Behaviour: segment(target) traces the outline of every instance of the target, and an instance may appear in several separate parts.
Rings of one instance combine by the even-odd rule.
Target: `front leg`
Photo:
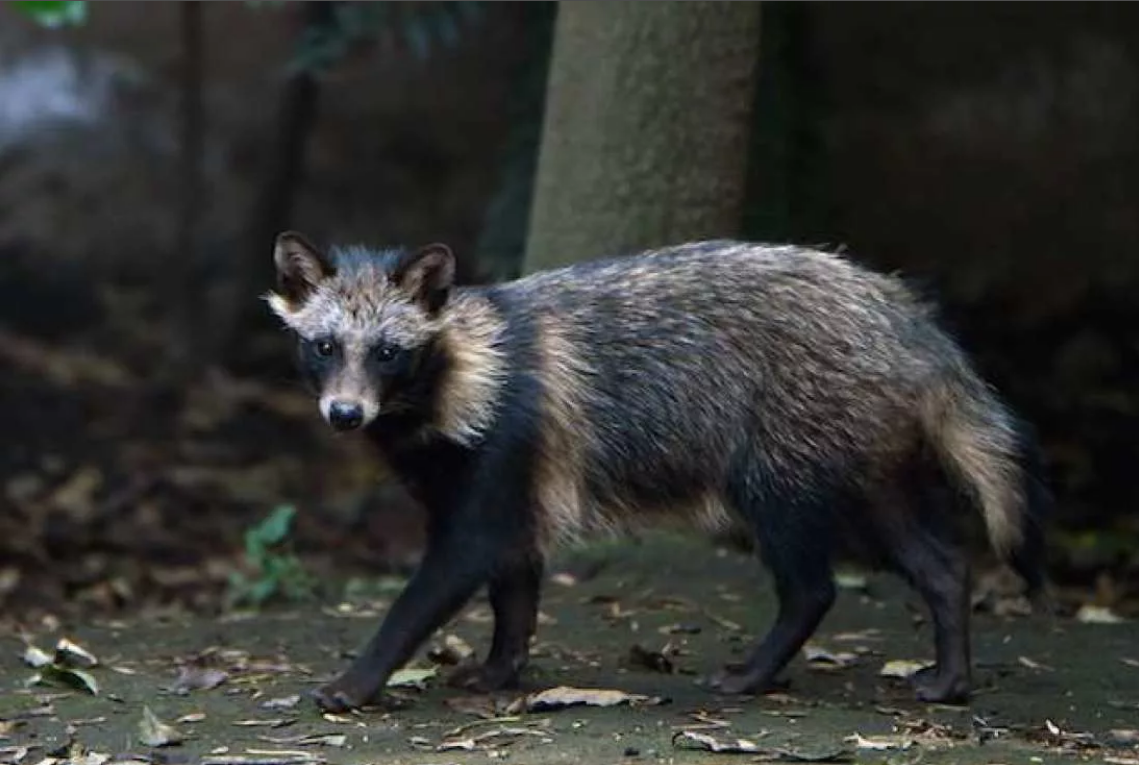
[[[526,559],[501,566],[492,577],[488,586],[490,602],[494,617],[494,632],[490,651],[484,664],[458,670],[448,679],[451,684],[482,692],[489,692],[515,686],[522,671],[528,662],[530,641],[536,630],[543,566],[536,553]]]
[[[469,524],[451,524],[449,528],[431,535],[426,553],[415,575],[396,600],[379,628],[349,668],[338,677],[314,692],[315,701],[324,711],[341,712],[367,704],[380,694],[391,674],[406,662],[427,638],[454,615],[486,580],[498,556],[499,545],[492,534],[487,534]]]

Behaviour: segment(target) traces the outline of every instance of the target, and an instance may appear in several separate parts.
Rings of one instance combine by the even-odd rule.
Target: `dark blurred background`
[[[511,277],[544,265],[706,235],[839,246],[871,266],[902,271],[939,298],[950,326],[1011,403],[1039,428],[1060,508],[1051,533],[1050,571],[1070,600],[1132,612],[1139,589],[1138,439],[1139,403],[1139,5],[1128,3],[557,3],[535,2],[0,3],[0,608],[9,615],[219,606],[236,570],[250,571],[249,532],[283,505],[298,510],[287,541],[305,568],[323,579],[401,569],[416,559],[421,519],[361,442],[329,433],[293,376],[290,345],[258,299],[271,285],[270,249],[276,231],[296,227],[321,242],[449,243],[459,255],[465,283]]]

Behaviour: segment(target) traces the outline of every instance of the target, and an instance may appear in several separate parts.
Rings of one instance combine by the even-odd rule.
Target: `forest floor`
[[[932,656],[931,631],[916,596],[891,577],[845,575],[837,606],[787,672],[786,691],[753,698],[723,698],[700,685],[700,678],[738,656],[774,615],[770,582],[752,558],[669,536],[651,535],[640,540],[600,545],[565,555],[551,569],[532,663],[521,690],[485,697],[449,688],[442,656],[462,655],[464,644],[481,655],[489,640],[489,610],[481,597],[434,638],[433,645],[449,649],[421,653],[381,707],[338,716],[320,714],[306,692],[344,666],[347,656],[371,633],[400,582],[377,580],[338,599],[211,619],[187,615],[43,625],[0,639],[0,762],[44,762],[357,763],[468,763],[502,759],[522,763],[750,762],[1033,763],[1092,761],[1128,765],[1139,761],[1139,626],[1024,613],[994,579],[983,577],[973,625],[976,695],[968,708],[915,702],[907,682],[888,673]],[[63,636],[98,659],[78,674],[29,666],[28,644],[51,656]],[[567,687],[587,690],[580,705],[568,705]],[[83,656],[72,652],[70,667],[84,667]],[[49,679],[30,685],[37,672]]]

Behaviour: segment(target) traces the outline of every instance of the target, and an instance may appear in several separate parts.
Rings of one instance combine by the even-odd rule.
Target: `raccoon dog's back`
[[[1020,498],[1017,434],[1010,415],[971,369],[959,347],[935,325],[931,311],[898,279],[866,270],[837,255],[807,249],[718,242],[704,242],[544,272],[499,287],[515,313],[537,327],[544,406],[545,471],[538,488],[551,531],[560,536],[682,513],[710,528],[733,523],[722,497],[734,465],[746,460],[761,467],[763,481],[788,482],[803,491],[856,495],[874,491],[878,481],[894,479],[897,465],[925,445],[944,454],[947,468],[980,500],[995,545],[1000,549],[1016,541]]]

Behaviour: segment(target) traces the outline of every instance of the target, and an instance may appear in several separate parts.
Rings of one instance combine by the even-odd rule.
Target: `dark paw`
[[[925,702],[958,705],[966,704],[969,700],[970,692],[969,682],[960,674],[951,672],[941,673],[938,666],[922,668],[912,676],[912,681],[918,700]]]
[[[343,678],[337,679],[311,692],[311,696],[322,711],[333,713],[343,713],[364,706],[369,703],[373,694],[370,690],[365,690],[355,687]]]
[[[712,689],[727,695],[758,695],[772,691],[785,690],[790,684],[786,681],[777,681],[763,675],[736,668],[727,668],[711,677],[708,684]]]
[[[519,672],[510,665],[472,664],[457,669],[450,674],[447,681],[448,685],[480,693],[488,693],[518,686]]]

